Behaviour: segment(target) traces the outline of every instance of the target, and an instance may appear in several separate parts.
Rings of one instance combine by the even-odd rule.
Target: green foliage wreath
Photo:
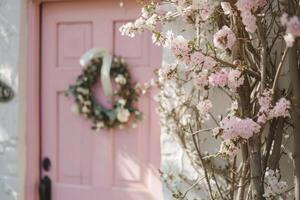
[[[67,94],[73,96],[75,100],[75,103],[72,107],[72,111],[81,115],[91,120],[93,124],[91,129],[97,130],[113,128],[121,128],[131,120],[134,126],[138,120],[141,120],[142,116],[141,112],[133,106],[134,102],[137,101],[140,95],[137,83],[134,87],[131,83],[131,78],[127,66],[123,60],[123,59],[115,57],[112,62],[110,73],[111,78],[116,82],[116,89],[114,92],[114,97],[115,101],[112,109],[108,109],[97,103],[93,95],[92,87],[100,80],[99,76],[102,65],[102,58],[97,58],[92,60],[89,65],[85,67],[82,74],[78,76],[75,84],[70,86],[69,87]]]

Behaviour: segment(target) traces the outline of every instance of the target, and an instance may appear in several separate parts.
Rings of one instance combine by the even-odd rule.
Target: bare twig
[[[214,200],[212,189],[210,182],[210,179],[209,179],[207,170],[203,160],[202,155],[198,146],[197,141],[194,134],[193,136],[192,134],[192,139],[196,150],[198,154],[200,160],[204,173],[207,184],[210,197],[211,200]],[[192,133],[193,131],[191,126],[189,123],[190,132]]]
[[[285,59],[288,53],[289,48],[287,46],[286,48],[280,62],[278,66],[274,80],[272,90],[274,94],[275,92],[275,90],[277,86],[278,82],[281,72],[282,68],[283,68]]]

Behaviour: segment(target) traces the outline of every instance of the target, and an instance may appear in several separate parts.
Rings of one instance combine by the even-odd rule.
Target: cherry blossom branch
[[[238,66],[235,65],[226,61],[220,59],[216,57],[211,56],[214,60],[215,58],[215,61],[219,62],[219,63],[231,68],[236,69]],[[261,76],[257,73],[251,70],[246,68],[247,69],[242,69],[251,76],[259,80],[261,80]]]
[[[190,160],[192,166],[199,175],[204,173],[205,184],[209,198],[214,199],[242,200],[249,197],[249,193],[253,194],[253,199],[263,199],[264,187],[264,174],[266,167],[271,167],[271,159],[279,160],[277,153],[270,156],[272,143],[276,143],[276,152],[280,151],[279,147],[282,143],[281,137],[268,128],[267,124],[278,117],[287,117],[290,105],[284,93],[279,93],[278,98],[284,98],[280,102],[273,96],[268,96],[269,89],[276,88],[287,52],[280,56],[281,61],[276,68],[277,58],[277,44],[283,38],[284,28],[279,22],[279,16],[281,12],[281,4],[262,0],[228,0],[217,2],[215,7],[201,0],[193,1],[181,1],[169,0],[163,2],[171,4],[172,8],[164,13],[161,9],[153,4],[143,9],[141,17],[136,21],[122,28],[126,35],[133,36],[148,29],[152,32],[154,43],[169,48],[176,61],[177,65],[171,65],[165,69],[160,69],[158,74],[161,87],[159,103],[160,114],[162,125],[166,131],[174,136]],[[217,126],[213,131],[222,139],[222,144],[218,152],[201,155],[200,146],[202,134],[199,133],[212,131],[212,129],[202,129],[209,117]],[[157,25],[172,21],[177,17],[181,19],[196,31],[196,36],[190,39],[170,31],[163,33],[157,30]],[[211,113],[214,102],[213,97],[210,92],[210,88],[219,88],[229,96],[232,105],[226,114],[219,112],[223,119],[217,118]],[[212,185],[211,178],[215,180],[224,180],[232,187],[226,188],[219,187],[218,183]],[[227,163],[224,169],[214,168],[214,161],[221,160]],[[268,136],[265,143],[261,143],[262,132],[266,132]],[[242,161],[235,159],[240,150],[242,151]],[[182,197],[181,193],[177,191],[176,198]],[[281,194],[275,191],[272,198]],[[188,191],[198,188],[192,186]],[[261,152],[264,148],[263,159]],[[279,132],[283,133],[279,125]],[[287,21],[292,20],[288,16]],[[218,174],[214,178],[216,170]],[[183,66],[186,70],[181,70]],[[214,109],[214,113],[219,111]]]

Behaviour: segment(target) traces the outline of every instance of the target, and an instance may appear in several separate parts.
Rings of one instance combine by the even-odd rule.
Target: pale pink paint
[[[145,119],[140,123],[137,129],[129,127],[122,130],[94,132],[90,128],[91,123],[70,111],[72,101],[64,96],[64,92],[82,71],[81,67],[78,63],[80,56],[87,50],[93,47],[101,47],[118,56],[122,56],[129,65],[130,72],[135,81],[146,82],[152,78],[154,69],[160,66],[161,60],[161,50],[151,44],[151,35],[148,33],[133,39],[121,36],[118,30],[120,25],[137,17],[141,7],[133,0],[126,0],[123,8],[119,7],[118,1],[87,1],[83,1],[45,3],[42,7],[42,23],[41,31],[42,35],[41,76],[41,158],[48,157],[52,160],[52,167],[49,173],[41,172],[50,176],[53,182],[53,200],[161,200],[161,185],[158,172],[160,165],[160,144],[159,139],[160,133],[158,118],[155,113],[155,104],[152,98],[153,92],[142,97],[138,104],[139,109],[143,111]],[[32,73],[38,73],[37,67]]]

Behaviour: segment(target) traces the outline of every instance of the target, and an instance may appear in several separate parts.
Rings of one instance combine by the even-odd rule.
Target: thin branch
[[[279,77],[281,73],[285,59],[288,53],[289,48],[287,47],[286,46],[284,53],[278,66],[274,80],[272,90],[274,94],[276,88],[278,84]]]
[[[204,179],[204,177],[200,178],[198,178],[196,182],[188,188],[185,192],[185,193],[179,198],[184,199],[189,192],[195,187],[199,184],[200,181]]]
[[[193,132],[192,135],[195,135],[202,132],[208,132],[214,130],[211,128],[207,128],[209,129],[203,129]]]
[[[192,135],[192,139],[196,150],[200,159],[201,164],[204,171],[204,173],[207,184],[209,192],[209,193],[211,200],[214,200],[213,194],[212,192],[212,188],[210,183],[210,179],[209,179],[207,170],[203,160],[202,155],[199,148],[196,140],[195,135]],[[192,133],[193,131],[191,126],[189,123],[190,132]]]
[[[223,197],[221,189],[215,176],[214,169],[212,175],[212,176],[214,180],[214,181],[216,184],[216,186],[222,200],[224,200],[224,197]]]

